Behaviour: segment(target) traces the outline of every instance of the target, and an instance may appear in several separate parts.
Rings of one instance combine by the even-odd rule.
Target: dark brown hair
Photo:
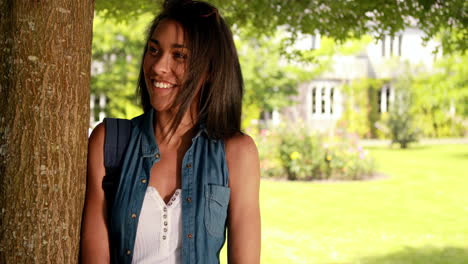
[[[243,80],[238,57],[231,31],[215,7],[205,2],[199,1],[185,1],[169,0],[164,3],[162,12],[153,20],[149,29],[146,42],[147,44],[157,26],[164,20],[174,20],[182,25],[190,54],[187,60],[187,67],[185,79],[172,107],[177,106],[178,111],[175,116],[170,127],[170,131],[175,131],[179,125],[183,116],[190,107],[199,90],[200,100],[198,104],[198,123],[205,125],[209,136],[216,139],[229,138],[240,131],[243,88]],[[138,92],[141,97],[141,102],[144,112],[150,111],[152,107],[144,76],[142,62],[138,83]],[[145,45],[143,60],[149,46]]]

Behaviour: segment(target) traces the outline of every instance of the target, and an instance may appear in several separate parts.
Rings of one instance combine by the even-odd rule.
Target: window
[[[378,99],[378,112],[380,113],[384,113],[389,111],[390,102],[392,94],[391,93],[391,88],[389,85],[385,85],[378,91],[377,95]]]
[[[381,113],[382,111],[382,101],[381,90],[377,92],[376,97],[378,101],[378,112]],[[373,97],[372,95],[371,98]]]
[[[391,36],[387,36],[383,35],[381,41],[381,47],[382,57],[391,57],[395,55],[401,56],[402,52],[402,42],[403,36],[401,35],[397,36],[399,37]]]
[[[394,45],[394,38],[395,40],[394,36],[391,36],[390,39],[390,57],[394,56],[393,55]]]
[[[324,114],[326,113],[325,104],[326,97],[325,94],[326,88],[324,87],[322,87],[321,92],[321,113]]]
[[[312,115],[316,117],[321,116],[328,116],[332,115],[336,112],[334,108],[336,103],[336,92],[335,87],[330,86],[328,83],[324,85],[320,85],[320,87],[314,86],[311,89],[311,97],[310,107]]]
[[[403,35],[399,35],[398,40],[398,56],[402,56],[402,45]]]
[[[381,37],[383,38],[381,40],[382,46],[382,57],[385,57],[385,46],[386,40],[385,42],[386,38],[385,35]]]
[[[316,112],[316,102],[317,98],[316,93],[317,88],[315,87],[313,87],[312,90],[312,113],[315,114]]]

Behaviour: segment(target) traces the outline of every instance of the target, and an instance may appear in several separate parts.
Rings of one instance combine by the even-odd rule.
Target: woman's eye
[[[179,52],[175,52],[177,53],[174,53],[174,57],[177,59],[184,60],[187,58],[187,55],[183,53]]]
[[[157,48],[150,46],[149,47],[148,49],[150,53],[155,54],[159,52],[159,50]]]

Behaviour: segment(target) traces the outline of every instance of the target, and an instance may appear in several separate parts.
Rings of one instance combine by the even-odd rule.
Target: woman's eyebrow
[[[160,45],[158,40],[151,38],[150,37],[150,41],[157,45]]]
[[[174,48],[186,48],[188,47],[182,44],[178,44],[176,43],[171,45],[173,49]],[[160,44],[158,40],[151,38],[150,37],[150,41],[159,46],[160,46]]]
[[[187,48],[185,45],[181,44],[172,44],[172,47],[175,48]]]

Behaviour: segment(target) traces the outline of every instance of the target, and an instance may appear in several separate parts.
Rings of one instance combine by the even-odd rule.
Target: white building
[[[427,69],[431,69],[436,56],[441,54],[433,54],[437,44],[434,40],[424,44],[422,31],[414,28],[410,28],[393,37],[387,36],[378,41],[373,41],[359,54],[347,56],[339,55],[332,58],[332,65],[330,69],[313,80],[299,85],[298,89],[297,104],[282,110],[282,119],[301,120],[308,123],[314,130],[327,131],[333,129],[337,120],[341,118],[343,110],[343,104],[346,99],[342,91],[343,85],[363,78],[384,79],[392,80],[402,74],[405,69],[404,64],[419,65],[424,65]],[[381,88],[380,95],[376,97],[379,112],[387,112],[394,96],[391,81]],[[309,48],[318,48],[319,37],[315,36],[309,39]],[[300,41],[301,46],[308,42]]]

